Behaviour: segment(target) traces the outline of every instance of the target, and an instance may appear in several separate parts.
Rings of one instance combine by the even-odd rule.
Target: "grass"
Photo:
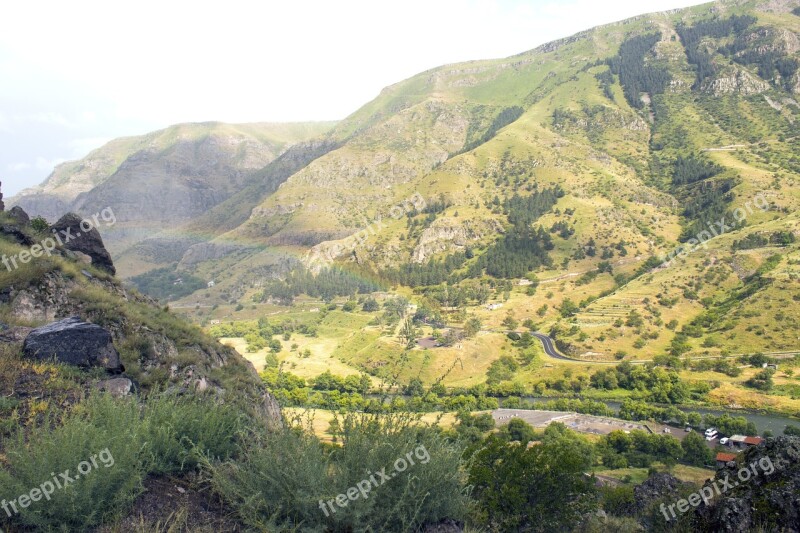
[[[461,449],[431,430],[418,425],[414,418],[406,415],[381,417],[352,414],[341,419],[337,439],[341,446],[330,451],[312,435],[300,428],[266,433],[253,443],[239,459],[218,466],[208,465],[214,488],[236,511],[241,520],[250,527],[259,530],[278,530],[300,524],[311,530],[406,531],[447,518],[463,520],[466,516],[468,498],[460,471]],[[409,467],[406,474],[397,472],[387,484],[378,484],[351,505],[335,506],[332,512],[322,513],[320,503],[343,494],[360,483],[366,488],[371,473],[384,470],[391,474],[398,457],[417,457],[419,464]]]
[[[331,423],[337,416],[342,417],[333,411],[320,409],[310,409],[295,407],[285,407],[282,410],[286,418],[309,429],[319,438],[325,441],[331,441],[333,437],[331,431]],[[457,421],[454,413],[429,412],[419,415],[421,424],[437,425],[444,428],[452,427]]]
[[[668,470],[660,463],[656,462],[653,466],[658,471],[667,471],[680,480],[698,485],[702,485],[705,481],[714,477],[715,471],[708,469],[679,464]],[[646,480],[649,476],[649,468],[627,468],[607,470],[601,468],[594,471],[597,475],[616,479],[632,485],[639,484]]]
[[[237,434],[243,426],[240,411],[232,407],[196,398],[179,398],[167,396],[151,396],[143,407],[136,398],[114,399],[104,394],[96,394],[89,397],[58,421],[53,410],[43,424],[30,426],[27,431],[20,429],[4,443],[5,467],[0,473],[0,497],[12,501],[38,487],[50,493],[47,501],[21,507],[11,522],[40,530],[63,529],[82,530],[113,519],[127,509],[142,489],[142,482],[146,475],[185,472],[196,468],[200,458],[223,460],[231,456],[238,446]],[[55,472],[68,472],[76,480],[60,487],[51,482]]]

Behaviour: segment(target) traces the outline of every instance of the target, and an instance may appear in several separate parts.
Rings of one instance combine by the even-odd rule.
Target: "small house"
[[[717,468],[721,468],[725,466],[729,462],[736,460],[736,454],[720,452],[716,456],[716,464]]]

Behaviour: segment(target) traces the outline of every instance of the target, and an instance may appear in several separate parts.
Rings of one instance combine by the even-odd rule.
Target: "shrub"
[[[150,461],[149,471],[153,473],[171,473],[196,467],[200,455],[222,460],[229,458],[237,449],[237,435],[244,425],[241,412],[228,405],[221,405],[195,398],[182,398],[162,396],[150,399],[144,408],[142,431]]]
[[[342,445],[329,450],[308,431],[293,428],[261,435],[244,452],[239,460],[232,460],[218,466],[207,463],[215,489],[234,507],[242,520],[253,528],[271,530],[281,527],[292,528],[300,526],[309,530],[352,531],[408,531],[445,518],[463,519],[466,512],[467,498],[462,482],[460,449],[429,428],[414,427],[407,416],[348,415],[342,422],[334,425],[336,438]],[[341,507],[333,503],[333,513],[325,503],[372,477],[379,479],[378,472],[393,473],[395,461],[411,456],[417,463],[387,481],[372,486],[366,497],[360,496]],[[422,455],[416,454],[421,448],[427,452]]]
[[[138,495],[145,472],[138,435],[140,425],[138,404],[134,401],[117,402],[106,396],[99,396],[90,399],[66,419],[63,425],[54,429],[51,423],[31,430],[27,445],[20,430],[5,449],[9,468],[0,471],[0,498],[12,501],[36,488],[49,491],[46,485],[56,477],[65,483],[61,489],[56,487],[45,501],[34,502],[24,508],[18,505],[19,513],[11,519],[27,527],[45,530],[53,529],[84,530],[123,510]],[[66,472],[72,479],[82,461],[93,461],[98,465],[69,485],[59,474]]]
[[[105,394],[96,394],[88,398],[66,415],[59,426],[52,418],[43,425],[31,429],[27,441],[22,430],[18,430],[6,446],[7,469],[0,471],[0,499],[12,501],[36,488],[44,489],[46,484],[65,472],[76,480],[60,489],[57,485],[45,501],[39,500],[24,508],[18,505],[19,513],[11,519],[26,527],[41,530],[58,529],[80,531],[85,530],[117,515],[127,507],[141,491],[142,481],[146,475],[183,471],[195,467],[200,456],[226,460],[237,448],[236,435],[241,426],[241,418],[235,414],[234,408],[195,398],[187,399],[153,395],[143,408],[135,397],[115,399]],[[83,461],[86,475],[75,476]]]

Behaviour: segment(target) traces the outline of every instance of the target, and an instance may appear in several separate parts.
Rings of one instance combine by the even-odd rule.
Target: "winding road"
[[[556,350],[554,342],[552,338],[545,334],[537,332],[531,332],[531,335],[539,339],[543,346],[545,353],[552,358],[559,360],[577,363],[598,364],[618,364],[622,361],[591,361],[578,359],[566,356],[560,353]],[[763,354],[778,359],[782,359],[792,357],[800,352],[794,351],[789,351],[785,352],[770,352]],[[690,358],[693,360],[710,359],[716,359],[725,358],[722,356],[702,356]],[[652,362],[651,358],[646,360],[632,360],[627,362],[633,364],[643,364]],[[727,357],[732,358],[748,354],[735,354]]]
[[[542,333],[532,332],[531,335],[539,339],[543,346],[545,353],[549,356],[556,359],[570,361],[577,361],[576,359],[570,358],[563,355],[558,352],[555,347],[554,342],[550,337]]]

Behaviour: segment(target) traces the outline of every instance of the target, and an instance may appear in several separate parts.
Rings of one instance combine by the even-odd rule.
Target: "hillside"
[[[20,205],[32,216],[42,216],[51,221],[70,211],[90,216],[108,207],[113,208],[117,221],[106,233],[110,251],[116,257],[136,243],[161,231],[200,216],[246,186],[251,176],[295,144],[322,134],[331,127],[331,123],[274,124],[268,123],[238,124],[204,123],[177,125],[142,136],[114,140],[91,153],[83,160],[60,164],[42,185],[24,191],[9,200],[8,205]]]
[[[560,336],[572,355],[597,353],[606,358],[619,351],[652,356],[670,347],[672,333],[653,338],[653,328],[677,319],[677,331],[712,305],[707,299],[723,301],[774,252],[783,256],[756,297],[735,304],[740,315],[764,314],[757,302],[774,289],[791,298],[795,244],[781,241],[776,250],[770,235],[796,234],[797,164],[798,23],[793,3],[723,2],[667,13],[649,15],[594,29],[510,58],[439,67],[397,84],[335,127],[330,136],[340,145],[304,166],[252,209],[247,221],[183,256],[179,266],[217,282],[216,288],[196,294],[211,304],[259,296],[265,279],[285,276],[299,261],[311,266],[322,257],[356,276],[409,285],[421,294],[424,286],[467,279],[519,279],[533,273],[549,288],[511,308],[520,322],[528,317]],[[558,186],[564,192],[553,205],[527,218],[527,228],[543,228],[548,233],[547,254],[517,265],[505,237],[534,194]],[[759,335],[750,315],[735,336],[715,335],[710,349],[781,351],[798,348],[790,327],[770,335]],[[708,243],[665,268],[643,275],[696,235]],[[645,316],[645,325],[633,328],[613,325],[633,312]],[[768,244],[734,249],[733,243],[758,232]],[[429,275],[448,256],[456,273]],[[558,312],[567,296],[578,308],[563,319]],[[724,218],[722,236],[701,233]],[[421,196],[427,208],[416,210],[409,199]],[[698,350],[703,339],[689,336],[689,345]],[[496,260],[514,265],[510,269],[490,266]],[[531,312],[546,304],[548,309],[541,318]],[[783,309],[788,325],[799,318]]]
[[[441,66],[394,84],[341,122],[300,124],[179,124],[147,135],[114,140],[78,162],[61,164],[44,183],[6,202],[27,209],[0,212],[0,418],[0,525],[11,531],[387,531],[432,533],[474,531],[796,531],[800,512],[800,239],[800,0],[724,0],[606,24],[510,57]]]
[[[307,308],[379,289],[408,298],[425,312],[415,317],[415,325],[432,334],[463,329],[471,316],[481,321],[480,335],[459,344],[476,362],[449,384],[470,384],[484,380],[489,367],[510,347],[504,331],[546,331],[567,356],[586,362],[647,361],[657,357],[728,357],[761,352],[781,356],[797,352],[797,239],[798,175],[796,123],[800,114],[799,25],[796,2],[764,2],[724,1],[639,17],[592,29],[508,58],[441,66],[388,87],[374,100],[317,137],[299,141],[219,194],[175,192],[147,170],[149,165],[166,165],[160,156],[109,179],[73,200],[85,212],[116,201],[118,186],[142,204],[118,202],[122,221],[110,245],[122,273],[201,324],[255,320],[263,310],[301,319]],[[377,332],[362,324],[357,354],[330,342],[318,355],[346,360],[352,371],[381,368],[402,353],[392,329]],[[446,345],[430,353],[415,348],[410,355],[427,361],[424,373],[430,381],[459,358],[459,351]],[[164,197],[181,197],[166,216],[150,213],[150,205],[163,205],[136,188],[142,176]],[[515,376],[526,387],[551,378],[532,367]],[[793,410],[798,401],[789,378],[779,410]],[[715,401],[736,405],[742,400],[721,394]],[[170,227],[148,235],[156,220]]]

